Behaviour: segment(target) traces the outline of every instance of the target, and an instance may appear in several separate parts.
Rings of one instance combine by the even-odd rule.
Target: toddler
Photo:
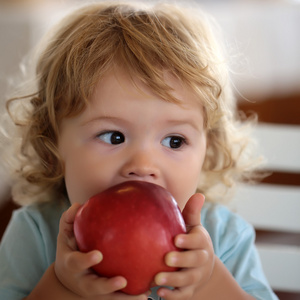
[[[221,49],[213,35],[208,18],[197,9],[194,13],[174,5],[154,4],[100,2],[83,7],[69,15],[51,32],[39,55],[36,66],[36,86],[32,93],[9,100],[7,104],[8,110],[16,126],[15,152],[11,152],[14,164],[13,199],[23,207],[14,213],[0,246],[0,298],[5,300],[32,299],[141,300],[146,299],[185,300],[214,299],[276,299],[264,275],[254,243],[255,235],[251,226],[223,205],[230,199],[235,183],[252,177],[255,163],[247,149],[248,137],[243,131],[237,116],[227,68]],[[175,237],[174,244],[185,251],[168,253],[165,257],[165,264],[178,267],[179,271],[158,273],[153,280],[153,288],[140,295],[128,295],[119,291],[128,284],[122,276],[107,278],[96,275],[90,268],[105,259],[100,251],[95,250],[88,253],[78,252],[73,233],[73,222],[78,208],[93,195],[119,183],[131,180],[148,181],[162,186],[172,193],[182,212],[188,231]]]

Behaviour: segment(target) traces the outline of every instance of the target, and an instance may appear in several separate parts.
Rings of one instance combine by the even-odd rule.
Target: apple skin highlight
[[[103,260],[92,268],[95,272],[104,277],[123,276],[127,281],[127,285],[122,291],[128,294],[135,295],[143,293],[150,289],[156,274],[164,271],[168,272],[178,270],[165,265],[164,256],[171,251],[182,251],[174,246],[174,239],[176,235],[186,232],[185,224],[179,208],[173,196],[164,188],[152,183],[137,181],[128,181],[112,187],[90,198],[78,211],[74,223],[74,234],[79,250],[83,252],[87,252],[97,249],[103,254]]]

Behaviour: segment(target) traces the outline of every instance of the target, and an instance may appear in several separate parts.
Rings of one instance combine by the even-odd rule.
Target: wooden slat
[[[266,171],[271,174],[267,176],[260,182],[266,183],[284,185],[291,185],[300,186],[300,173],[281,172],[277,171],[267,170]]]
[[[283,124],[300,125],[300,93],[296,93],[288,95],[274,95],[268,98],[259,99],[251,97],[252,96],[246,97],[249,101],[245,101],[245,99],[239,99],[238,103],[238,109],[242,111],[247,115],[252,114],[254,111],[258,116],[259,123],[260,122],[275,123],[279,124]]]
[[[253,185],[253,186],[245,184],[241,187],[236,196],[237,200],[235,204],[237,212],[257,228],[265,230],[300,232],[300,187],[294,186],[283,186],[268,184]]]
[[[257,230],[256,228],[256,243],[266,243],[272,245],[272,244],[276,245],[280,244],[282,245],[297,246],[300,250],[300,231],[299,233],[295,232],[279,231],[273,231],[275,230],[270,231],[262,230]]]
[[[294,292],[281,291],[275,290],[275,293],[280,300],[300,300],[300,293]]]
[[[260,146],[259,151],[266,157],[267,161],[267,168],[273,170],[300,173],[300,126],[294,125],[278,125],[274,124],[260,123],[254,131],[254,135],[257,139]]]
[[[274,290],[294,293],[297,298],[290,299],[300,299],[300,125],[299,111],[300,103],[299,98],[293,102],[293,107],[287,105],[286,101],[268,102],[256,105],[254,111],[258,112],[259,119],[270,123],[260,123],[254,132],[254,136],[260,145],[260,151],[267,159],[266,169],[274,173],[265,179],[261,184],[251,185],[244,184],[236,196],[236,203],[237,212],[254,225],[257,234],[256,243],[268,281]],[[294,120],[289,120],[290,114],[283,113],[287,106],[293,112]],[[286,123],[290,125],[276,124],[272,122]]]
[[[300,292],[300,248],[290,246],[278,245],[258,244],[257,247],[261,258],[264,271],[269,282],[273,289],[294,292]]]

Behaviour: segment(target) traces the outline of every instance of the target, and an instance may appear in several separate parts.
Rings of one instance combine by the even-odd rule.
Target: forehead
[[[126,70],[118,68],[113,71],[106,73],[97,83],[92,94],[91,101],[100,101],[106,96],[111,97],[115,96],[124,97],[124,99],[128,99],[130,97],[144,99],[155,99],[176,104],[183,108],[187,108],[192,105],[202,110],[204,107],[199,95],[195,93],[195,91],[177,77],[168,71],[163,71],[161,86],[160,85],[161,91],[157,89],[156,85],[153,89],[150,84],[139,77],[140,76],[129,75]]]
[[[126,72],[111,72],[102,77],[96,85],[92,96],[89,100],[85,109],[78,116],[62,121],[62,128],[71,130],[73,128],[95,128],[98,132],[101,126],[112,128],[121,126],[133,132],[153,133],[161,130],[185,128],[186,130],[201,133],[205,128],[205,117],[203,108],[195,94],[175,77],[166,75],[166,81],[172,90],[172,95],[177,98],[177,102],[162,99],[154,93],[151,88],[141,82],[133,82]]]
[[[191,124],[199,129],[203,129],[205,122],[205,117],[203,108],[198,98],[192,90],[186,86],[178,79],[170,74],[166,74],[165,80],[171,90],[172,95],[177,101],[168,101],[159,97],[151,88],[142,82],[138,81],[132,81],[125,71],[116,73],[112,72],[105,76],[98,82],[86,109],[83,113],[80,118],[83,123],[89,122],[90,120],[109,119],[127,120],[132,124],[145,124],[155,126],[154,122],[160,122],[160,124]]]

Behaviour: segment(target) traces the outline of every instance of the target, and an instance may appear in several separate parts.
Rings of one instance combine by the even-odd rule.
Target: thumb
[[[205,198],[203,194],[197,193],[193,195],[192,195],[186,204],[183,210],[182,214],[187,227],[187,228],[192,227],[199,225],[201,225],[201,210],[205,201]]]

